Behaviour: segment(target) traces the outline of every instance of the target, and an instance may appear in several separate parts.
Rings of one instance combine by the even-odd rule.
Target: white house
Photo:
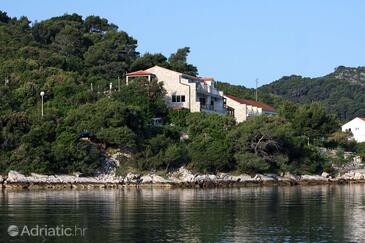
[[[204,78],[196,77],[164,68],[159,66],[154,66],[154,67],[144,70],[128,73],[126,77],[126,82],[127,84],[137,77],[144,77],[150,80],[156,79],[159,82],[163,82],[163,86],[167,93],[165,99],[167,106],[173,108],[186,108],[193,112],[212,112],[220,114],[225,114],[226,110],[225,110],[223,102],[224,99],[223,92],[216,89],[216,81],[212,78]]]
[[[277,115],[277,113],[274,109],[274,108],[264,103],[255,101],[253,100],[243,99],[230,95],[224,95],[224,104],[226,109],[228,113],[229,114],[235,118],[238,123],[245,121],[251,117],[256,116],[263,114],[270,115],[268,116]]]
[[[363,142],[365,142],[365,118],[361,118],[357,117],[342,126],[342,131],[345,132],[351,132],[353,136],[353,137],[351,138],[360,143]]]

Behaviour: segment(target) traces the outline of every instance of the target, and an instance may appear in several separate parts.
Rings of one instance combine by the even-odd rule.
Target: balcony
[[[199,92],[208,94],[212,95],[223,96],[223,92],[218,90],[217,89],[212,87],[208,85],[199,85],[197,89],[198,91]]]
[[[201,109],[206,110],[214,111],[214,105],[200,105]]]

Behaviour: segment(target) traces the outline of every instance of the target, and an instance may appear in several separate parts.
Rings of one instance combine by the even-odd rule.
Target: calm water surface
[[[82,191],[22,191],[18,192],[2,191],[0,198],[0,242],[162,242],[365,242],[365,185],[338,185],[336,186],[275,187],[264,187],[229,189],[133,189]],[[37,227],[49,230],[56,227],[71,228],[78,227],[77,236],[30,236],[25,233],[20,235],[25,228],[37,231]],[[19,230],[11,231],[18,236],[10,237],[7,228],[13,224]],[[80,236],[81,228],[87,228],[84,236]]]

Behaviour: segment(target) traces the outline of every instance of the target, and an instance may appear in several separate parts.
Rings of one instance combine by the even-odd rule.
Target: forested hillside
[[[84,18],[76,14],[55,17],[44,21],[31,23],[26,17],[11,18],[4,11],[0,13],[0,171],[15,169],[27,172],[58,173],[66,173],[74,171],[81,171],[85,173],[92,173],[100,166],[105,157],[105,148],[112,146],[119,146],[134,152],[143,150],[144,141],[152,136],[162,136],[169,131],[155,131],[149,127],[149,118],[159,116],[166,117],[167,111],[163,99],[163,88],[155,83],[145,85],[142,81],[127,87],[123,83],[124,72],[147,68],[156,64],[194,75],[197,75],[197,68],[185,62],[190,48],[182,48],[168,58],[160,54],[140,54],[136,51],[137,41],[125,32],[119,31],[117,26],[98,16],[91,16]],[[45,92],[44,117],[41,117],[40,91]],[[82,135],[92,138],[92,143],[82,139]],[[108,92],[110,83],[113,83],[112,94]],[[173,138],[177,138],[174,132],[171,132]],[[119,87],[118,76],[121,80]]]
[[[103,18],[96,16],[83,17],[76,14],[68,14],[42,21],[31,23],[26,17],[12,18],[0,11],[0,174],[14,169],[25,173],[34,172],[47,174],[81,172],[85,174],[93,174],[101,168],[109,151],[120,151],[120,174],[132,170],[158,170],[169,171],[184,165],[196,171],[215,173],[220,171],[259,172],[275,172],[290,171],[298,173],[318,173],[324,170],[331,171],[331,165],[337,160],[322,153],[318,146],[354,151],[358,150],[356,143],[347,143],[346,134],[338,133],[339,125],[335,117],[327,113],[321,104],[315,103],[302,106],[287,102],[274,95],[261,93],[260,97],[278,103],[279,117],[257,117],[237,126],[230,116],[169,110],[164,103],[165,91],[161,83],[140,79],[125,86],[124,79],[125,72],[148,68],[157,65],[193,75],[198,75],[198,68],[186,61],[190,50],[187,46],[166,57],[161,54],[137,53],[137,40]],[[232,94],[252,97],[252,90],[219,84],[231,90]],[[152,117],[162,117],[165,125],[154,128],[150,123]],[[41,101],[40,92],[44,92],[44,117],[41,116]],[[189,139],[180,140],[182,133],[188,133]]]
[[[229,83],[223,82],[218,82],[218,86],[217,84],[218,89],[224,91],[224,94],[227,94],[235,96],[240,98],[247,99],[255,100],[256,98],[256,90],[253,88],[246,88],[245,86],[241,85],[234,85]],[[257,95],[258,97],[258,101],[266,103],[271,105],[278,109],[285,104],[288,100],[287,100],[282,97],[278,95],[273,94],[263,89],[258,89]]]
[[[332,73],[322,77],[314,78],[307,78],[294,75],[284,77],[274,82],[260,88],[260,92],[274,94],[296,103],[307,104],[314,102],[321,102],[329,112],[336,113],[339,119],[346,120],[350,120],[357,116],[361,117],[365,116],[365,67],[351,68],[340,66]]]
[[[339,66],[334,72],[325,76],[316,78],[308,78],[296,75],[285,76],[278,80],[263,86],[258,89],[258,93],[259,101],[269,103],[275,107],[279,107],[286,101],[290,101],[297,104],[309,104],[313,102],[321,102],[330,113],[334,113],[338,118],[344,122],[352,119],[355,117],[365,117],[365,67],[354,68]],[[220,82],[218,87],[226,93],[235,96],[248,99],[255,99],[255,90],[239,85],[233,85],[228,83]]]

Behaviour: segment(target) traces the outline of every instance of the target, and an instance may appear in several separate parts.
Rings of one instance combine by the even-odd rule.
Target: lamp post
[[[45,92],[41,91],[43,92],[40,92],[41,100],[41,114],[42,118],[44,115],[44,107],[43,109],[44,105],[44,96]]]

